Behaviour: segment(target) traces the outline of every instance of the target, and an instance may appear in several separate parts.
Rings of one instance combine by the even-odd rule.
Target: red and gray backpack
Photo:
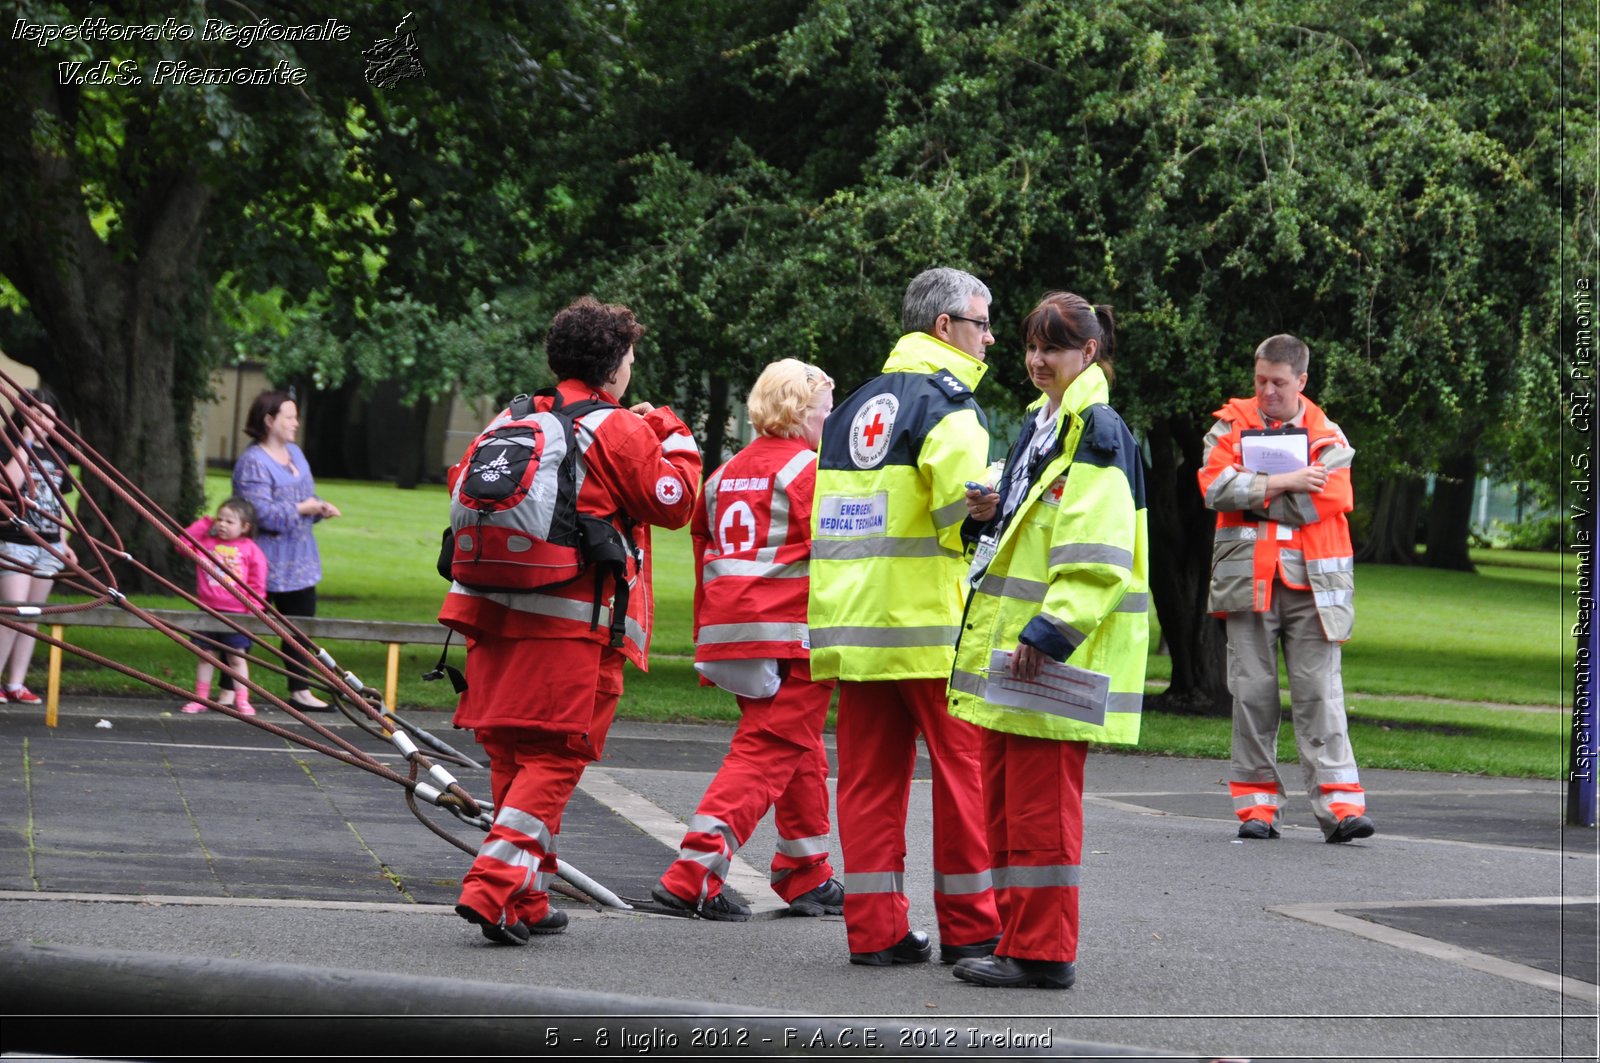
[[[598,625],[605,574],[613,574],[615,587],[611,626],[612,645],[621,645],[628,600],[626,569],[629,541],[614,521],[580,513],[576,503],[583,476],[574,422],[595,410],[615,408],[614,404],[596,398],[566,405],[556,388],[536,392],[553,400],[549,411],[535,411],[531,396],[521,395],[479,434],[460,461],[446,473],[451,495],[451,524],[445,534],[438,565],[441,575],[471,589],[495,592],[525,592],[567,583],[593,570],[595,583],[593,627]]]

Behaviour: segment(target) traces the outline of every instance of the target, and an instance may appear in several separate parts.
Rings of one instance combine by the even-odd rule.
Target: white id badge
[[[977,546],[969,574],[969,582],[975,585],[982,576],[993,559],[997,551],[997,537],[992,534],[981,536]]]

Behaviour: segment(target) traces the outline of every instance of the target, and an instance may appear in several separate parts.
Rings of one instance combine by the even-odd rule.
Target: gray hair
[[[971,297],[978,294],[987,302],[992,301],[991,293],[985,284],[969,273],[949,267],[936,267],[924,271],[915,277],[907,287],[902,306],[902,323],[905,331],[932,333],[937,318],[942,314],[965,314]]]

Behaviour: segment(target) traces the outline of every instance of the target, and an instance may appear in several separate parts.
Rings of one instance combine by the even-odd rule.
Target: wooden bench
[[[336,640],[386,643],[388,648],[384,685],[384,704],[392,709],[397,699],[400,647],[405,644],[443,645],[448,630],[439,624],[322,617],[289,617],[289,621],[315,642]],[[79,612],[50,614],[41,618],[39,623],[48,625],[52,637],[61,641],[66,627],[89,627],[154,630],[139,617],[119,608],[103,606]],[[57,726],[63,650],[53,644],[49,649],[46,703],[46,724],[51,727]],[[192,630],[210,617],[196,610],[152,609],[148,613],[162,621]],[[234,617],[245,629],[257,634],[271,635],[272,631],[264,622],[252,616],[239,615]]]

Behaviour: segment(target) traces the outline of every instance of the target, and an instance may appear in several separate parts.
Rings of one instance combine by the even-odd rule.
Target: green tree
[[[360,351],[363,370],[412,376],[432,395],[451,386],[444,334],[475,327],[473,291],[493,292],[520,267],[540,220],[507,194],[507,175],[536,164],[541,152],[537,114],[559,123],[592,106],[590,44],[604,35],[605,12],[577,2],[540,5],[538,34],[527,31],[510,5],[437,3],[363,5],[340,13],[344,40],[298,42],[185,39],[35,41],[8,36],[0,97],[0,273],[26,301],[23,314],[0,314],[0,341],[59,387],[93,445],[168,511],[186,515],[201,498],[188,427],[217,353],[207,342],[214,295],[223,277],[243,294],[282,290],[294,319],[316,314],[302,363],[321,352],[325,366],[342,363],[351,337],[393,337],[400,323],[438,324],[406,355]],[[220,12],[204,2],[60,4],[23,0],[11,14],[35,26],[62,26],[101,16],[114,25],[201,27]],[[427,76],[380,89],[367,82],[361,50],[389,36],[412,9]],[[304,71],[299,85],[156,84],[163,60],[196,66]],[[266,1],[249,6],[250,25],[304,26],[325,23],[328,13],[314,4]],[[160,542],[116,505],[108,510],[130,548],[161,564]],[[110,71],[142,78],[138,83],[79,84],[63,62],[110,63]]]

